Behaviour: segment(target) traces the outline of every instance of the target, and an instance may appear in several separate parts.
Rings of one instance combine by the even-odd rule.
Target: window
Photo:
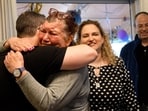
[[[45,14],[47,16],[50,7],[51,8],[55,8],[62,11],[73,10],[75,10],[81,16],[78,16],[78,22],[89,19],[96,20],[98,20],[101,24],[108,35],[109,35],[112,46],[116,54],[119,55],[121,47],[131,40],[132,33],[132,27],[130,15],[130,7],[128,3],[123,3],[121,2],[121,4],[118,3],[114,4],[92,4],[88,3],[86,4],[78,3],[80,4],[72,3],[34,3],[34,4],[29,2],[27,3],[19,3],[18,1],[17,5],[17,9],[18,15],[26,10],[28,10],[32,9],[33,10],[37,5],[42,8],[41,9],[39,13]],[[112,0],[115,2],[118,0]],[[121,1],[125,1],[126,0],[121,0]],[[20,1],[22,0],[17,0]]]

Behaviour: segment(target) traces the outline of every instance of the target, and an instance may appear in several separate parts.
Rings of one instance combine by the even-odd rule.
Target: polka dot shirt
[[[111,65],[103,66],[99,68],[100,71],[99,76],[96,76],[94,72],[95,67],[88,65],[88,69],[90,84],[90,93],[89,97],[90,107],[91,111],[138,111],[139,107],[134,89],[133,83],[130,78],[129,72],[126,70],[122,60],[118,58],[117,61],[117,65]]]

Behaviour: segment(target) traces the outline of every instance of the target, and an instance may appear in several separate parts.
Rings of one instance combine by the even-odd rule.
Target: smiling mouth
[[[143,33],[145,34],[141,34],[141,36],[148,36],[148,33]]]
[[[96,44],[92,43],[91,44],[87,44],[92,47],[93,46]]]

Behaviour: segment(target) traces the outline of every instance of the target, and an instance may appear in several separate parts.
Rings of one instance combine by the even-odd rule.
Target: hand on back
[[[28,39],[21,38],[15,37],[13,37],[9,39],[5,42],[4,47],[14,49],[12,50],[19,51],[32,51],[30,50],[34,49],[34,47],[29,41],[28,43]]]
[[[6,67],[10,73],[13,73],[14,69],[19,68],[24,66],[24,60],[22,55],[21,52],[17,52],[19,51],[15,52],[11,50],[9,53],[8,51],[8,53],[5,57],[4,63]]]

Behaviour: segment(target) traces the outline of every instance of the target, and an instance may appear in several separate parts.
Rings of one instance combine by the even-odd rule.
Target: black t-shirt
[[[48,76],[57,72],[60,71],[60,68],[62,64],[65,53],[67,48],[59,48],[51,46],[45,46],[43,47],[37,47],[32,51],[23,53],[24,58],[25,66],[26,69],[31,72],[31,73],[35,78],[37,80],[42,84],[44,85],[46,81]],[[33,111],[35,110],[28,101],[25,97],[23,93],[17,84],[13,75],[9,73],[5,67],[4,62],[3,63],[6,54],[7,54],[8,51],[4,51],[6,52],[0,53],[0,110],[3,111]]]

